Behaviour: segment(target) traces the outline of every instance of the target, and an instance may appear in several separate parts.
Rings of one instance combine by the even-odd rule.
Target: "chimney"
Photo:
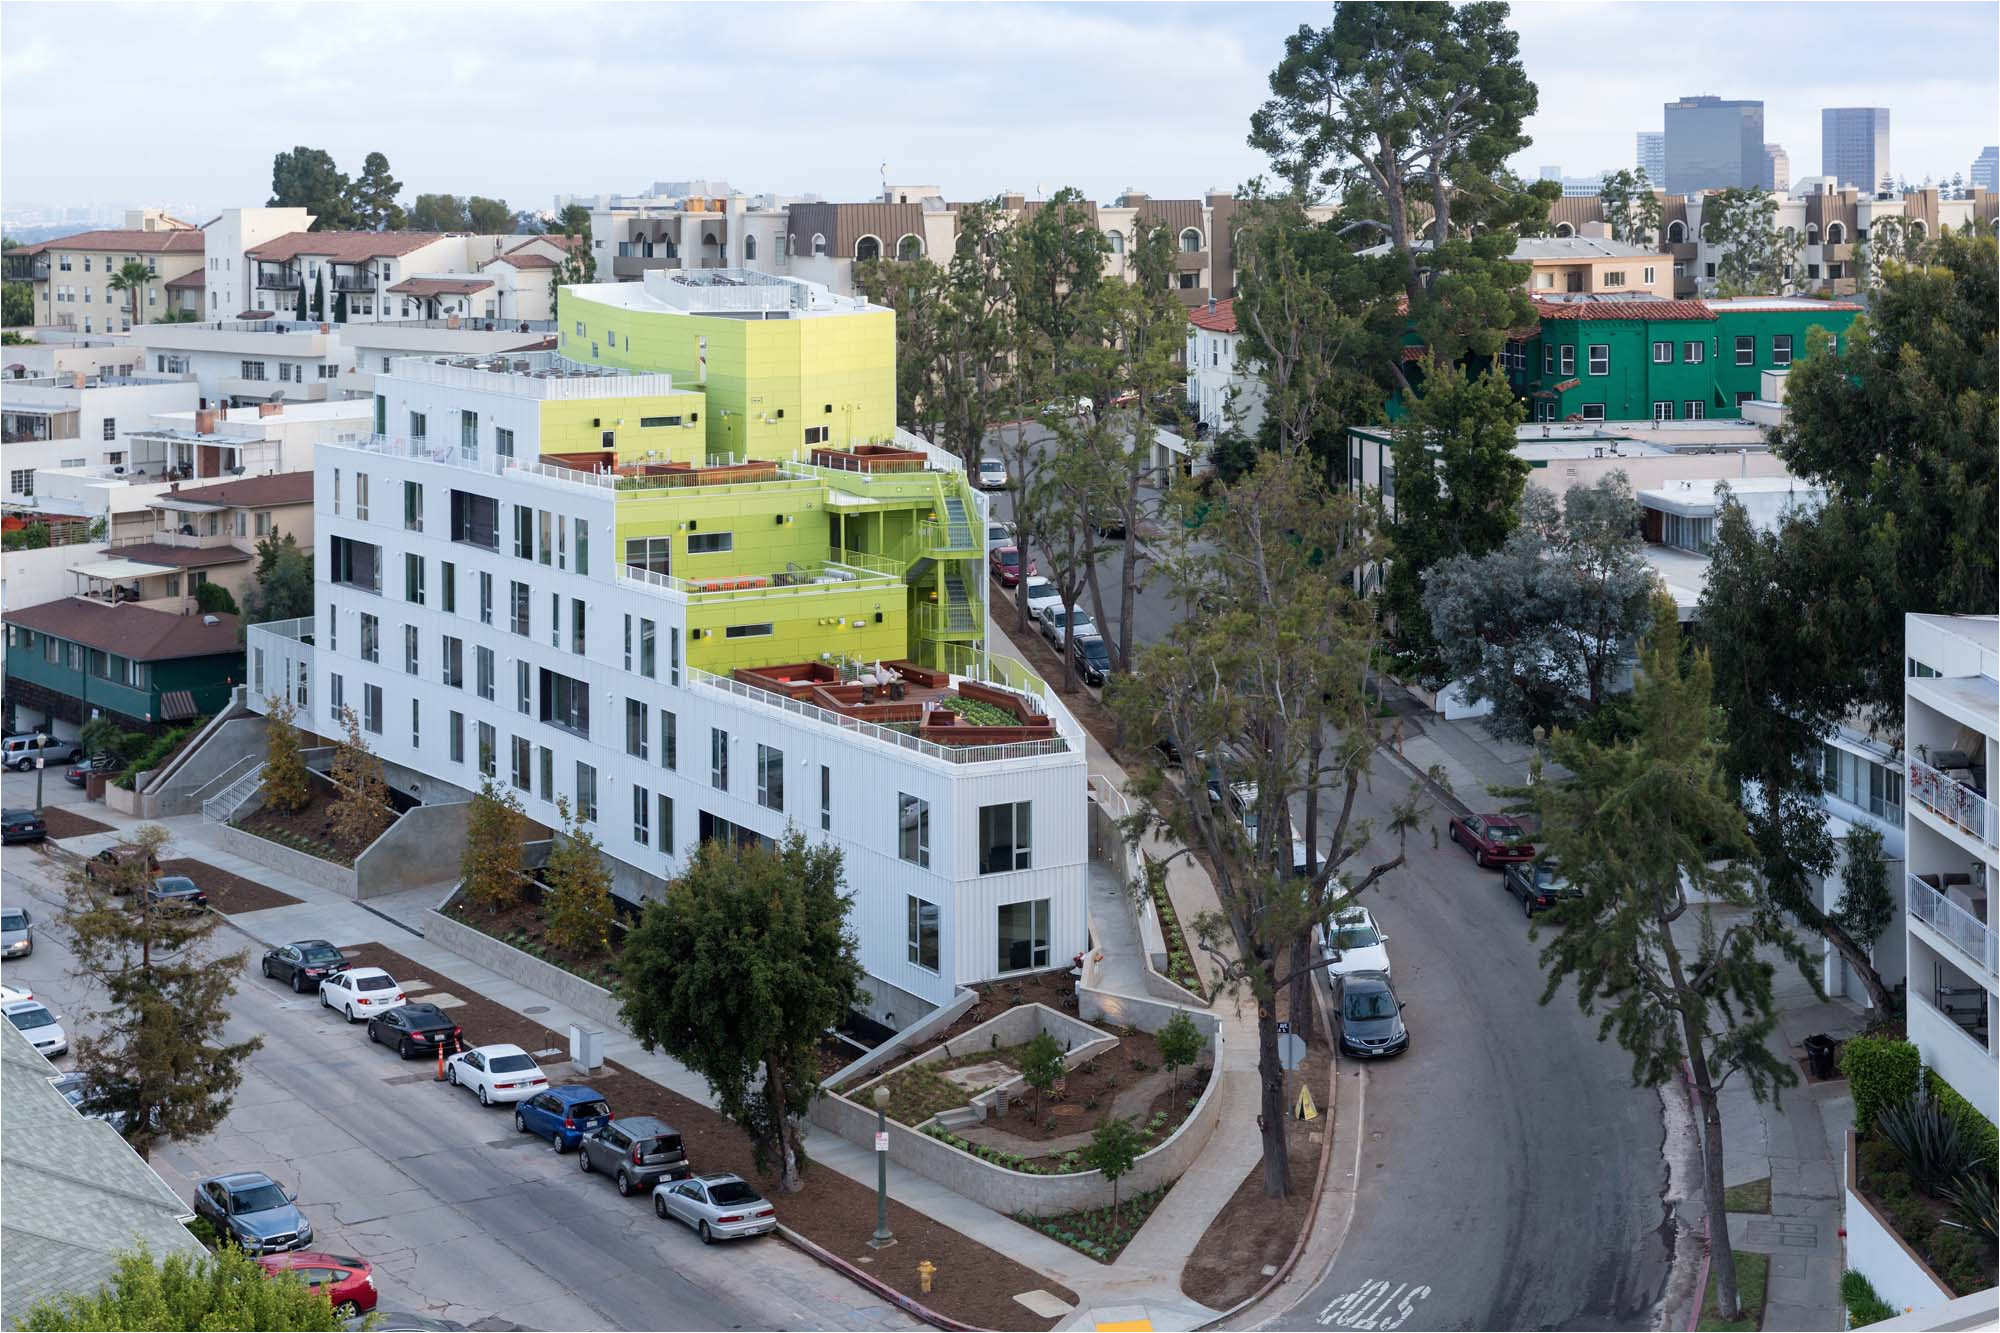
[[[265,402],[258,404],[258,414],[260,419],[280,415],[283,409],[280,403]]]
[[[1217,299],[1212,296],[1207,299],[1207,309],[1211,314],[1215,312],[1217,307]]]
[[[1611,239],[1611,231],[1608,224],[1600,220],[1590,220],[1582,223],[1579,232],[1579,236],[1600,239]]]
[[[196,412],[196,430],[198,434],[206,435],[214,433],[216,425],[216,412],[212,409],[203,409]]]

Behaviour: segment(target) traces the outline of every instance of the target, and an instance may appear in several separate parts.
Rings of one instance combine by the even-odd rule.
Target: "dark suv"
[[[686,1179],[691,1173],[680,1135],[662,1120],[648,1116],[639,1116],[613,1121],[578,1141],[579,1168],[585,1173],[600,1171],[613,1175],[622,1196],[649,1189],[663,1180]]]

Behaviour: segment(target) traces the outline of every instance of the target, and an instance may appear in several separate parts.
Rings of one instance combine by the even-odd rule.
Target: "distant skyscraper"
[[[1702,190],[1736,187],[1759,188],[1764,180],[1764,103],[1754,100],[1726,100],[1713,96],[1692,96],[1665,105],[1665,187],[1669,194],[1687,194]]]
[[[1822,174],[1871,195],[1892,177],[1890,146],[1890,109],[1882,107],[1823,108],[1822,115]]]
[[[1655,189],[1664,188],[1666,175],[1665,162],[1665,134],[1660,132],[1637,132],[1637,167],[1645,173]]]
[[[1768,190],[1783,192],[1789,190],[1790,182],[1789,159],[1782,145],[1767,142],[1764,146],[1765,164],[1763,186]]]
[[[1990,191],[2000,192],[2000,147],[1987,146],[1973,164],[1969,176],[1969,183],[1975,187],[1982,187]]]

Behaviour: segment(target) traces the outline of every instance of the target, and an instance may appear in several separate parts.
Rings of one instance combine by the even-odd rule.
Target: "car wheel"
[[[446,1069],[446,1080],[450,1085],[455,1087],[459,1085],[457,1067],[447,1062]]]
[[[482,1084],[476,1089],[479,1102],[483,1106],[491,1106],[489,1094],[486,1086]]]
[[[593,1166],[588,1151],[579,1146],[578,1158],[580,1171],[585,1174],[593,1173]]]
[[[619,1193],[623,1196],[629,1197],[632,1188],[629,1176],[625,1170],[621,1168],[617,1173],[616,1182]]]
[[[358,1019],[351,1006],[345,1008],[345,1017],[348,1024],[352,1024]]]
[[[295,994],[303,994],[304,987],[301,975],[296,970],[291,975],[290,982],[291,988]]]
[[[319,1002],[323,1009],[331,1007],[330,999],[323,989],[319,993]]]
[[[1533,913],[1531,903],[1529,899],[1524,897],[1522,900],[1524,918],[1525,917],[1531,920]]]
[[[567,1149],[563,1134],[559,1131],[552,1131],[550,1136],[552,1151],[559,1156],[565,1153]]]
[[[1488,860],[1486,854],[1483,850],[1475,849],[1474,853],[1476,865],[1483,869],[1488,867]]]
[[[274,979],[274,974],[269,959],[262,961],[261,968],[263,974],[266,979]]]
[[[525,1121],[521,1112],[517,1109],[514,1115],[514,1120],[517,1133],[526,1133],[527,1129]]]
[[[653,1198],[653,1206],[657,1216],[663,1220],[668,1219],[668,1211],[663,1198],[656,1194]]]
[[[356,1319],[360,1313],[356,1302],[350,1300],[342,1303],[336,1307],[336,1312],[346,1319]]]
[[[698,1233],[703,1244],[708,1245],[713,1244],[713,1236],[707,1221],[698,1224]]]

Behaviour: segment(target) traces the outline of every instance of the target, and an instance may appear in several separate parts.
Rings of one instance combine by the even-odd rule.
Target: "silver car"
[[[738,1175],[718,1173],[662,1183],[653,1190],[654,1209],[661,1219],[678,1218],[696,1231],[705,1245],[720,1240],[767,1234],[776,1228],[775,1209]]]
[[[0,957],[10,959],[32,955],[34,944],[31,915],[24,909],[8,907],[0,910]]]

